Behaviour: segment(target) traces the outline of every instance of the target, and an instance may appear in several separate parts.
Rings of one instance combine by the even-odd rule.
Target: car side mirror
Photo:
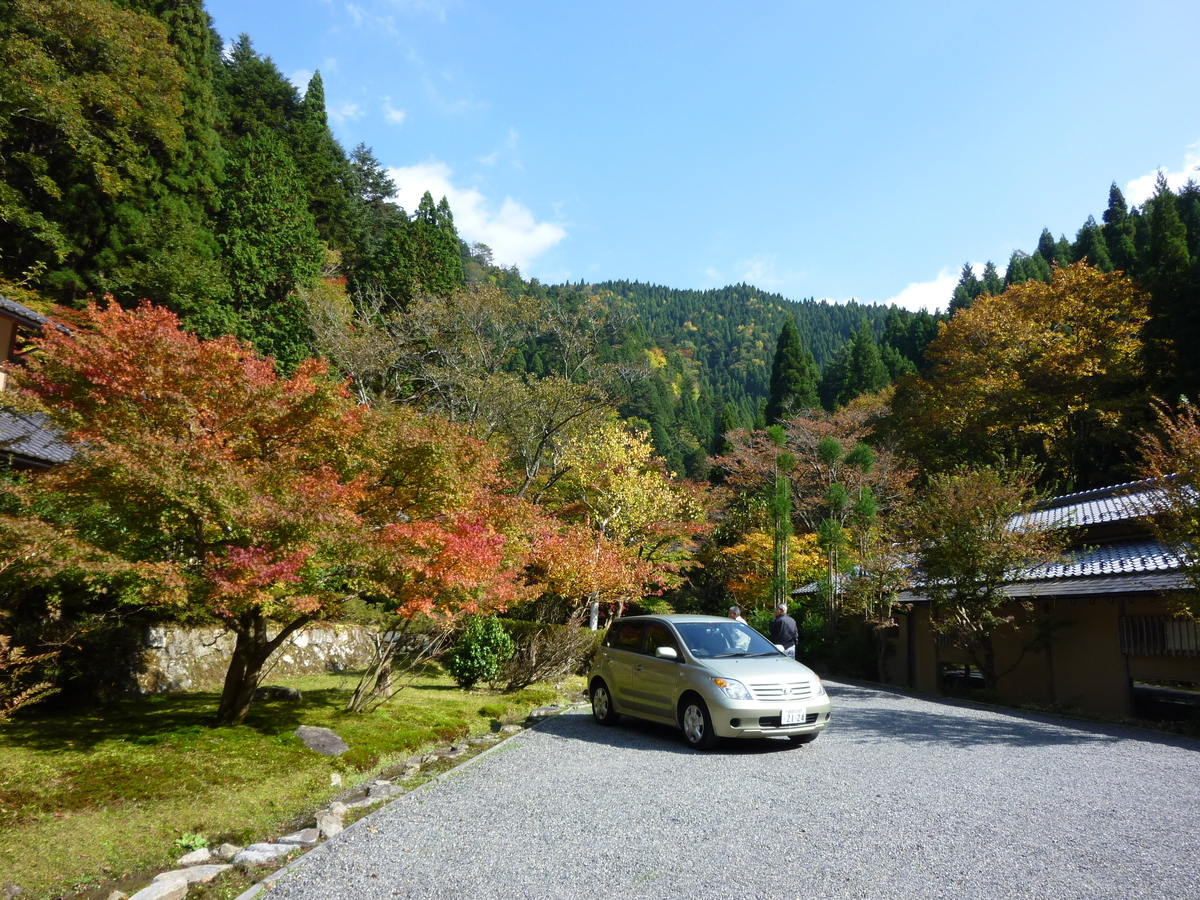
[[[778,644],[774,644],[774,646],[780,653],[784,653],[786,652],[784,647],[783,646]]]
[[[674,648],[663,646],[655,649],[655,656],[660,659],[677,660],[678,654]]]

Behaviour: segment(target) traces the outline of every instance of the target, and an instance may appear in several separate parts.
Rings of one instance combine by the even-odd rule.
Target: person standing
[[[785,654],[792,659],[796,659],[796,647],[798,640],[798,628],[794,619],[787,614],[787,607],[785,603],[779,603],[776,608],[775,615],[769,627],[770,640],[775,644],[782,647]]]
[[[740,608],[736,605],[729,607],[728,614],[729,619],[744,625],[747,624],[746,620],[740,615]]]

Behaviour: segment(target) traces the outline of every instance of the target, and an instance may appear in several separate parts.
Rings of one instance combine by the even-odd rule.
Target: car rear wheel
[[[811,743],[817,739],[819,733],[809,733],[805,734],[797,734],[789,735],[788,737],[791,742],[796,745],[802,745]]]
[[[611,725],[616,723],[620,717],[613,707],[611,698],[606,684],[602,680],[598,680],[593,684],[591,698],[593,714],[595,721],[603,725]]]
[[[714,747],[717,742],[717,736],[712,726],[712,721],[704,701],[698,697],[692,696],[685,700],[682,708],[681,721],[683,731],[686,742],[693,748],[705,750]]]

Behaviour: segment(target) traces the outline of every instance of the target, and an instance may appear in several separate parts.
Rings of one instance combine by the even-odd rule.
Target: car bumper
[[[770,705],[759,702],[747,702],[743,704],[728,704],[710,710],[714,730],[718,736],[728,738],[755,738],[819,733],[827,727],[831,718],[831,705],[826,695],[813,702],[796,702]],[[793,724],[781,725],[782,713],[802,709],[805,716],[803,721]]]

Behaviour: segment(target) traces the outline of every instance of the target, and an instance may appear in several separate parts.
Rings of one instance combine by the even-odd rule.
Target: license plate
[[[806,720],[807,714],[806,708],[784,709],[781,714],[781,725],[803,724]]]

